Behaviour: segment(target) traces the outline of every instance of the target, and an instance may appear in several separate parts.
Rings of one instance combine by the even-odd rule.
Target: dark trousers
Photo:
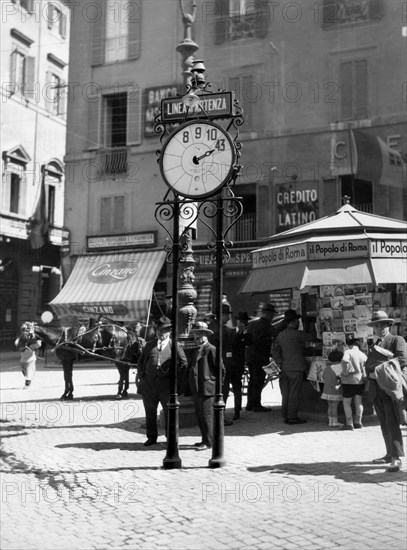
[[[284,419],[292,419],[297,418],[303,379],[303,371],[289,371],[287,372],[281,372],[279,380],[280,389],[282,397],[282,415]]]
[[[247,391],[247,408],[250,409],[256,408],[261,406],[261,395],[264,385],[266,376],[261,364],[259,365],[248,364],[249,372],[249,379]],[[264,365],[265,365],[269,362],[265,360]]]
[[[231,384],[234,397],[234,408],[235,412],[240,412],[242,408],[242,378],[244,369],[239,368],[235,368],[226,366],[225,377],[223,387],[223,399],[226,404],[229,393]]]
[[[384,392],[379,386],[375,380],[376,389],[376,393],[374,401],[374,406],[380,425],[386,448],[386,455],[397,459],[404,455],[402,436],[396,406],[391,397]]]
[[[131,367],[127,366],[118,365],[117,367],[119,372],[118,393],[120,395],[123,391],[127,393],[127,392],[129,388],[129,374],[130,368]]]
[[[169,388],[165,387],[160,387],[159,383],[143,380],[142,398],[146,417],[146,434],[148,439],[157,439],[158,435],[157,418],[158,406],[160,402],[164,412],[165,422],[165,433],[167,433],[168,404],[169,398]]]
[[[215,396],[202,396],[196,393],[193,394],[195,408],[195,412],[199,427],[201,432],[202,438],[202,442],[206,445],[210,447],[212,446],[213,422],[213,405]]]

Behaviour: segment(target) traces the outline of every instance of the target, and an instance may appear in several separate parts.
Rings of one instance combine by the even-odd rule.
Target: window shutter
[[[27,0],[26,3],[26,11],[29,13],[33,13],[35,11],[34,8],[34,0]]]
[[[60,27],[60,31],[61,37],[65,39],[66,37],[66,25],[67,19],[66,14],[62,13],[61,16]]]
[[[111,229],[111,224],[110,220],[111,214],[111,203],[112,197],[102,197],[100,204],[100,229],[101,233],[110,233]]]
[[[124,209],[125,207],[124,196],[114,196],[114,203],[113,207],[114,211],[113,226],[113,231],[120,231],[124,229]]]
[[[264,8],[264,2],[262,1],[256,0],[255,5],[255,18],[256,16],[255,25],[255,38],[265,38],[268,33],[268,26],[269,22],[268,19],[267,12]]]
[[[99,97],[94,96],[88,99],[88,149],[95,149],[99,148],[100,144],[100,104],[101,102]]]
[[[340,80],[341,114],[341,119],[347,119],[352,118],[352,62],[344,62],[340,64]]]
[[[92,22],[93,27],[92,46],[92,65],[99,65],[104,63],[105,57],[105,32],[106,8],[101,7],[102,13],[101,19],[95,18],[93,24]]]
[[[383,16],[383,1],[381,0],[370,0],[369,5],[369,13],[370,19],[374,20],[381,19]]]
[[[226,41],[227,34],[227,27],[229,15],[229,0],[216,0],[215,14],[216,18],[215,25],[215,44],[220,44]]]
[[[25,72],[24,91],[26,98],[35,99],[36,92],[35,87],[35,57],[26,57],[25,64]]]
[[[47,23],[48,29],[52,29],[53,25],[53,7],[52,3],[48,3],[47,12]]]
[[[243,107],[244,111],[245,128],[249,129],[253,127],[253,99],[248,98],[248,91],[253,83],[254,79],[253,75],[243,76],[241,95],[241,103]]]
[[[128,9],[128,59],[136,59],[140,57],[141,43],[141,1],[132,1],[127,3]]]
[[[53,110],[52,99],[53,95],[52,86],[52,72],[47,70],[46,75],[46,90],[43,95],[44,97],[45,103],[45,107],[48,112],[52,112]]]
[[[136,90],[128,91],[127,98],[127,145],[136,145],[141,143],[141,112],[140,93],[138,89]],[[134,83],[134,88],[138,87]]]
[[[13,51],[10,56],[10,83],[16,84],[16,60],[17,52]]]
[[[61,86],[60,90],[59,91],[59,105],[58,114],[61,115],[66,115],[67,108],[68,88],[64,86],[66,86],[66,82],[61,80],[60,84]]]
[[[324,0],[322,8],[322,27],[328,27],[333,25],[338,22],[337,11],[337,7],[336,0]]]
[[[355,118],[366,118],[368,110],[368,84],[367,59],[355,61],[355,105],[354,114]]]

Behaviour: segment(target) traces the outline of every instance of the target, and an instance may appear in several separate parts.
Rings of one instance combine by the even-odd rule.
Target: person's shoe
[[[373,464],[384,464],[391,463],[392,460],[390,456],[386,455],[380,458],[374,459],[372,461]]]
[[[260,406],[254,407],[252,410],[255,412],[269,412],[270,410],[270,409],[261,405]]]
[[[122,399],[122,395],[123,394],[119,393],[116,395],[116,399]]]
[[[246,406],[246,411],[252,411],[253,409],[253,407],[249,405]]]
[[[354,429],[354,428],[353,424],[346,424],[340,429],[344,430],[353,431]]]
[[[354,423],[354,427],[355,429],[359,429],[363,428],[363,425],[360,423]]]
[[[224,421],[224,426],[229,426],[233,425],[233,421],[229,419],[225,418]]]
[[[200,447],[198,446],[205,444],[201,441],[199,442],[194,443],[195,448],[196,447]]]
[[[305,419],[301,419],[297,417],[298,418],[287,418],[285,421],[286,424],[292,425],[303,424],[307,422],[307,420]]]
[[[335,428],[340,428],[338,427],[342,428],[343,426],[343,424],[339,422],[335,422],[333,421],[330,425],[330,427]],[[355,426],[356,428],[356,425]]]
[[[239,420],[240,418],[240,413],[239,411],[235,411],[233,418],[233,421]]]
[[[399,459],[392,459],[391,462],[390,466],[387,468],[387,472],[394,473],[392,472],[397,472],[400,470],[401,464],[401,460]]]
[[[196,446],[196,450],[198,451],[202,451],[207,450],[211,448],[212,447],[203,443],[200,443],[200,444]]]
[[[128,392],[125,390],[124,390],[121,395],[122,395],[122,398],[127,398],[128,396]]]
[[[145,441],[144,446],[148,447],[149,446],[155,445],[157,443],[157,439],[149,438]]]

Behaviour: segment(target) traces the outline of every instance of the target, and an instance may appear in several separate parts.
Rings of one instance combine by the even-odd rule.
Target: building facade
[[[229,263],[225,265],[223,286],[234,311],[245,310],[253,314],[259,301],[270,297],[237,294],[251,267],[251,250],[263,245],[269,236],[336,212],[346,195],[362,211],[400,219],[406,218],[406,180],[405,161],[407,148],[404,71],[406,64],[406,49],[401,2],[334,0],[277,3],[264,0],[201,0],[194,15],[193,39],[200,47],[194,58],[205,60],[208,80],[235,94],[244,110],[245,122],[240,131],[242,171],[236,185],[236,194],[243,197],[244,214],[229,235],[234,244]],[[120,241],[119,252],[164,248],[167,236],[154,219],[155,204],[168,192],[161,178],[156,153],[162,146],[153,128],[163,98],[183,93],[182,59],[176,49],[185,33],[178,2],[161,0],[120,2],[83,0],[72,6],[66,170],[70,178],[65,197],[65,224],[70,233],[69,255],[72,260],[83,254],[102,253]],[[202,316],[213,308],[216,267],[207,250],[208,232],[199,224],[194,242],[198,314]],[[158,280],[157,293],[167,294],[165,268]],[[273,297],[284,309],[288,298],[283,294]],[[192,3],[185,2],[185,11],[192,10]]]
[[[2,181],[0,197],[0,230],[1,252],[0,279],[0,339],[2,347],[11,349],[21,322],[37,320],[50,300],[60,291],[60,261],[63,238],[66,233],[63,229],[65,173],[64,163],[66,127],[66,85],[68,77],[69,42],[69,10],[63,2],[41,2],[34,0],[15,0],[2,3],[1,71],[2,119],[1,139],[2,163]]]

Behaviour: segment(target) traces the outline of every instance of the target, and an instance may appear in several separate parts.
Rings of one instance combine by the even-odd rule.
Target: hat
[[[367,325],[368,326],[372,326],[375,324],[382,322],[387,322],[389,326],[390,325],[395,321],[391,318],[389,318],[386,312],[381,310],[373,313],[371,320]]]
[[[163,329],[172,328],[172,324],[169,318],[165,316],[163,316],[156,321],[157,327],[159,329]]]
[[[229,305],[225,303],[223,303],[222,306],[222,313],[226,313],[228,314],[232,313],[230,305]]]
[[[236,317],[236,320],[244,321],[248,322],[250,318],[249,317],[248,313],[245,311],[239,311]]]
[[[286,321],[292,321],[301,318],[301,315],[297,314],[297,313],[295,310],[291,309],[284,311],[284,317]]]
[[[191,332],[192,333],[200,333],[213,334],[213,331],[209,329],[207,323],[200,321],[202,322],[196,322],[196,324],[192,327]]]
[[[270,304],[264,304],[262,307],[262,311],[265,311],[276,312],[276,308],[273,304],[269,303]]]

